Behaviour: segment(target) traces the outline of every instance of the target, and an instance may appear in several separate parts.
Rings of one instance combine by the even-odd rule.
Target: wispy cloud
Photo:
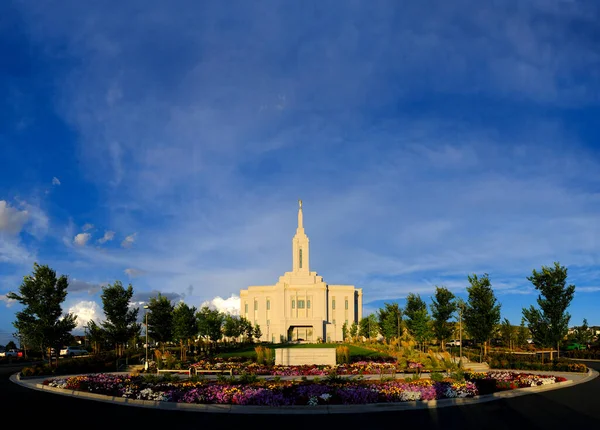
[[[124,270],[124,273],[130,277],[131,278],[139,277],[145,273],[144,271],[133,268],[128,268]]]
[[[291,266],[291,237],[295,230],[297,197],[305,201],[305,228],[311,240],[311,266],[331,283],[352,284],[364,289],[368,301],[400,299],[410,291],[430,295],[437,283],[464,294],[467,274],[488,272],[503,299],[513,298],[518,308],[532,296],[525,277],[541,265],[560,260],[583,292],[597,285],[598,274],[585,269],[598,266],[600,163],[596,152],[570,122],[546,113],[598,104],[600,77],[592,72],[600,63],[594,35],[598,6],[591,3],[565,3],[559,8],[546,1],[511,7],[461,1],[431,7],[425,3],[397,3],[351,4],[330,10],[320,4],[289,4],[276,7],[263,3],[206,6],[192,3],[178,11],[160,2],[148,2],[142,10],[127,4],[117,16],[100,4],[70,3],[67,9],[51,8],[42,3],[20,7],[30,36],[49,53],[70,56],[74,65],[53,78],[60,83],[55,102],[59,115],[77,132],[80,161],[88,183],[95,185],[102,202],[98,210],[105,219],[83,218],[110,228],[96,243],[103,244],[125,237],[113,247],[72,247],[78,263],[64,263],[71,270],[101,266],[107,277],[146,273],[134,281],[141,302],[158,290],[197,306],[217,300],[222,309],[236,309],[235,293],[249,285],[270,285]],[[23,209],[5,207],[5,230],[17,234],[24,230]],[[27,259],[28,253],[22,242],[0,243],[0,258]],[[86,245],[92,235],[68,229],[64,243]],[[224,33],[218,24],[223,18],[240,24]]]
[[[82,230],[85,232],[94,228],[94,225],[90,223],[87,223],[83,225]]]
[[[115,233],[114,231],[105,231],[104,235],[102,238],[98,239],[98,243],[102,244],[107,242],[113,240]]]
[[[135,241],[137,233],[132,233],[134,234],[129,235],[121,242],[121,246],[125,248],[128,248],[132,246]]]
[[[56,177],[53,177],[52,180],[52,185],[57,186],[57,185],[61,185],[61,184],[60,180]]]

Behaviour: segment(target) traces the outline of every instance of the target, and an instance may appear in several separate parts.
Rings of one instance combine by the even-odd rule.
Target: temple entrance
[[[301,342],[314,343],[315,341],[313,338],[313,326],[289,326],[287,333],[288,337],[288,341]]]

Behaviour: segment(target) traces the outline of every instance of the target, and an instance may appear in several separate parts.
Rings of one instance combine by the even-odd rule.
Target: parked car
[[[89,351],[80,346],[69,346],[60,350],[60,356],[74,357],[75,356],[88,355]]]
[[[16,349],[9,349],[11,350],[1,351],[0,353],[0,357],[15,357],[19,356],[19,351]]]
[[[455,339],[445,343],[447,344],[444,344],[449,347],[456,346],[460,346],[461,344],[461,343],[460,339]]]

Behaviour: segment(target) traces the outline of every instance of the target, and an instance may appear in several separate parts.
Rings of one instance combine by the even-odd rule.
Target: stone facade
[[[299,201],[298,218],[298,227],[292,241],[292,271],[284,273],[275,285],[263,286],[252,286],[240,291],[240,315],[246,318],[254,325],[259,325],[262,333],[262,341],[277,343],[292,341],[316,342],[320,340],[334,342],[343,340],[342,328],[345,321],[349,327],[354,322],[358,323],[362,317],[362,290],[350,285],[329,285],[315,272],[310,272],[309,259],[309,240],[304,230],[303,223],[302,201]]]

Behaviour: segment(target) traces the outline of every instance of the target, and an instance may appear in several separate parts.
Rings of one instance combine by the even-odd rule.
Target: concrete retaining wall
[[[336,366],[336,348],[277,348],[275,351],[275,364],[288,366],[297,365],[325,365]]]

